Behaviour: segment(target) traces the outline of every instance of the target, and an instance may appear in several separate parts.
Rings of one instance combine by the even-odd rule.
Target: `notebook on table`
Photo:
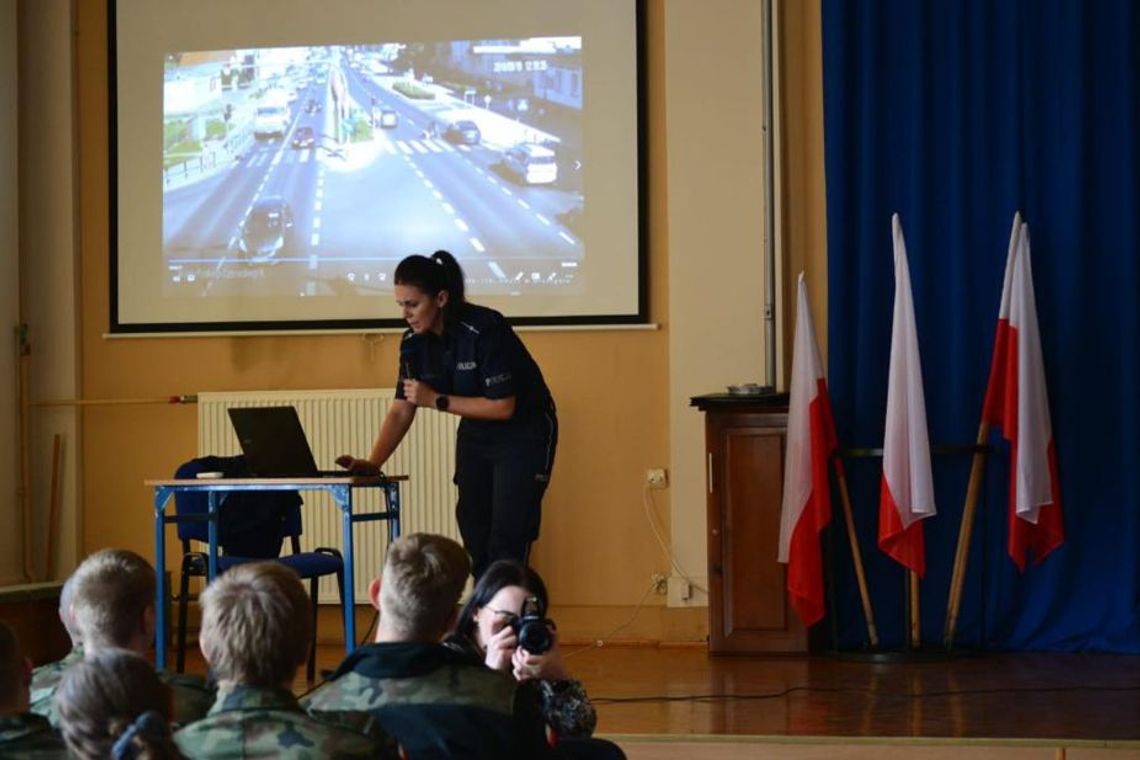
[[[260,407],[228,408],[228,413],[237,436],[251,476],[263,478],[293,478],[348,477],[351,473],[346,469],[328,470],[319,470],[295,407],[291,406]]]

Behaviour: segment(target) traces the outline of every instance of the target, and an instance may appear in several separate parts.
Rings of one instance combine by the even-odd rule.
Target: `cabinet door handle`
[[[707,475],[708,493],[710,494],[714,493],[714,477],[713,456],[712,452],[707,452]]]

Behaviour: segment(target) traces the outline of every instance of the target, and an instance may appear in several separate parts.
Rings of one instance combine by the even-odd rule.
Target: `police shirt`
[[[508,421],[463,419],[462,424],[486,429],[530,422],[554,411],[553,401],[538,365],[500,312],[465,302],[440,336],[430,332],[416,335],[410,328],[403,335],[400,353],[400,368],[396,391],[396,398],[404,399],[403,380],[410,378],[425,382],[438,393],[465,397],[506,398],[514,396],[516,400],[514,416]]]

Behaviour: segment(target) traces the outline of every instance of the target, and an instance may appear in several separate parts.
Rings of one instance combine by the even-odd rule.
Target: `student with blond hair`
[[[109,648],[125,649],[141,655],[146,655],[154,641],[155,627],[155,571],[148,561],[134,552],[122,549],[102,549],[85,558],[73,575],[74,587],[71,607],[76,625],[82,638],[84,657]],[[158,676],[170,687],[174,697],[174,722],[184,724],[204,716],[213,702],[214,689],[196,676],[164,673]],[[58,722],[52,702],[44,700],[42,693],[36,709],[44,712],[54,725]]]
[[[63,738],[72,757],[88,760],[168,760],[181,757],[170,735],[171,695],[150,664],[136,653],[121,649],[105,648],[95,652],[87,652],[82,660],[65,673],[55,698]]]
[[[410,758],[462,757],[467,758],[540,758],[552,755],[534,683],[520,683],[440,644],[441,637],[453,626],[461,593],[470,569],[470,560],[461,545],[441,535],[413,534],[396,539],[389,547],[382,572],[369,586],[370,599],[380,612],[375,643],[362,647],[347,657],[330,679],[307,699],[306,707],[312,711],[364,710],[375,716],[389,733],[395,736]]]
[[[306,661],[313,637],[311,605],[300,580],[292,570],[274,561],[238,565],[211,583],[200,596],[203,619],[198,643],[219,684],[217,698],[207,717],[179,730],[174,739],[187,758],[233,758],[398,757],[396,745],[367,713],[339,715],[336,723],[307,716],[290,690],[299,666]]]
[[[43,716],[29,712],[29,686],[32,670],[31,662],[23,654],[15,633],[5,622],[0,621],[0,757],[63,758],[66,754],[63,742]]]

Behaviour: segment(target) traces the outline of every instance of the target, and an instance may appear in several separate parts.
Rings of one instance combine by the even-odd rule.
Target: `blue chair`
[[[266,513],[264,529],[278,536],[275,542],[268,542],[279,550],[284,539],[289,539],[292,554],[277,557],[218,555],[218,573],[240,564],[270,560],[279,562],[293,569],[301,579],[309,581],[314,636],[306,671],[308,682],[313,682],[315,676],[317,611],[319,578],[335,574],[340,597],[343,627],[345,601],[343,587],[344,562],[340,550],[328,547],[319,547],[310,552],[301,552],[299,539],[302,533],[301,501],[296,492],[267,491],[263,492],[239,492],[256,497],[275,498],[283,508]],[[208,551],[194,551],[192,543],[208,544],[208,496],[206,492],[177,492],[175,496],[175,512],[178,519],[177,532],[183,551],[179,592],[177,598],[179,609],[177,639],[176,672],[184,673],[188,602],[197,595],[189,593],[190,577],[207,577]],[[175,472],[175,479],[194,479],[199,472],[216,471],[224,472],[229,477],[239,477],[245,474],[244,457],[203,457],[183,463]],[[225,502],[219,508],[221,524],[225,518]]]

